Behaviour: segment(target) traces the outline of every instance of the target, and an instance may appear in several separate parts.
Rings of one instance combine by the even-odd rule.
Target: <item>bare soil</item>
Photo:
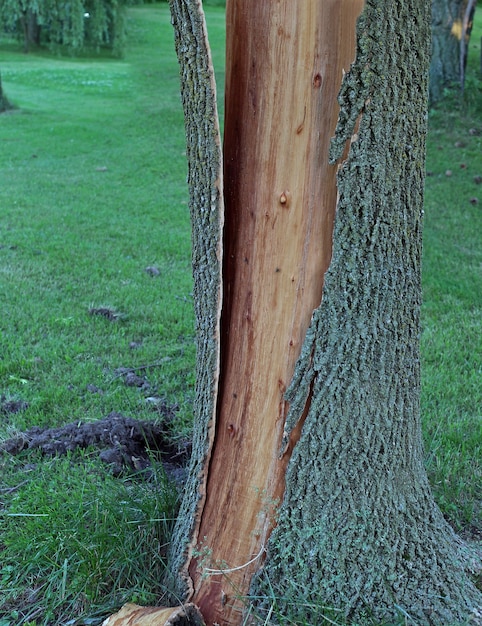
[[[84,423],[77,422],[54,428],[34,427],[0,444],[0,453],[16,455],[32,450],[39,450],[46,456],[62,455],[77,449],[95,448],[99,450],[99,457],[103,463],[107,464],[114,475],[118,476],[136,471],[148,477],[152,460],[160,458],[169,477],[178,484],[183,482],[186,463],[190,453],[189,442],[175,443],[169,425],[175,412],[174,408],[164,406],[161,422],[140,421],[114,412],[95,422]]]

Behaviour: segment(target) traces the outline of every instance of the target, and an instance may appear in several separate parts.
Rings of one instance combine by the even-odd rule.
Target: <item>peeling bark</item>
[[[194,418],[193,449],[186,487],[173,537],[170,558],[170,571],[166,583],[174,599],[182,600],[193,593],[193,586],[187,570],[197,539],[200,515],[204,505],[209,461],[214,438],[219,376],[220,342],[220,321],[222,302],[222,236],[224,217],[221,141],[216,101],[216,87],[201,0],[171,0],[170,5],[175,35],[176,50],[181,70],[181,92],[185,118],[192,235],[192,258],[194,281],[194,300],[196,324],[196,395],[194,405]]]
[[[189,604],[176,608],[152,607],[141,607],[131,603],[127,603],[115,614],[103,621],[102,626],[204,626],[203,619],[197,608],[193,605]]]

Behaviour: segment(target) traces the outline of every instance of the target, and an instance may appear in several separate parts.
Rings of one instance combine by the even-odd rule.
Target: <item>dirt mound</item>
[[[177,482],[182,482],[184,470],[190,452],[188,443],[182,445],[174,444],[167,423],[156,424],[149,421],[140,421],[114,412],[96,422],[88,423],[78,422],[55,428],[34,427],[13,438],[4,441],[0,446],[0,452],[16,455],[27,450],[41,450],[43,454],[51,456],[65,454],[78,448],[96,447],[100,449],[99,456],[102,461],[110,466],[112,472],[116,477],[126,472],[147,470],[151,465],[151,459],[160,457],[169,476]]]
[[[24,410],[28,408],[28,403],[22,400],[7,400],[3,394],[0,398],[0,415],[5,415],[7,416],[11,414],[17,413]]]

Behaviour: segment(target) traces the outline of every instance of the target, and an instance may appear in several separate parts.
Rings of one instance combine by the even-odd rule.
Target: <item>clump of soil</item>
[[[111,321],[116,321],[124,317],[123,314],[110,307],[91,307],[89,310],[89,314],[93,316],[100,316],[105,318]]]
[[[144,391],[150,390],[151,386],[147,379],[144,377],[140,376],[135,373],[135,369],[123,367],[119,367],[114,372],[117,377],[122,377],[125,385],[131,387],[136,387]]]
[[[97,421],[90,423],[77,422],[54,428],[34,427],[13,438],[4,441],[0,446],[0,452],[16,455],[27,450],[39,450],[44,454],[49,456],[62,455],[80,448],[94,447],[99,449],[99,458],[108,465],[115,477],[127,472],[148,470],[154,457],[161,459],[169,477],[179,483],[183,481],[185,466],[190,452],[188,443],[182,445],[174,444],[168,423],[172,416],[168,414],[165,421],[159,425],[149,421],[140,421],[114,412]]]
[[[14,414],[22,411],[28,408],[28,403],[22,400],[7,400],[5,396],[0,396],[0,414],[7,415]]]

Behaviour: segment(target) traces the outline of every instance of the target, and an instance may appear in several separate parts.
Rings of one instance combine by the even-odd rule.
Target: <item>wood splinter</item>
[[[183,606],[174,608],[158,607],[142,607],[132,603],[128,603],[121,608],[120,611],[106,619],[101,626],[205,626],[202,616],[196,606],[192,604],[186,604]]]

